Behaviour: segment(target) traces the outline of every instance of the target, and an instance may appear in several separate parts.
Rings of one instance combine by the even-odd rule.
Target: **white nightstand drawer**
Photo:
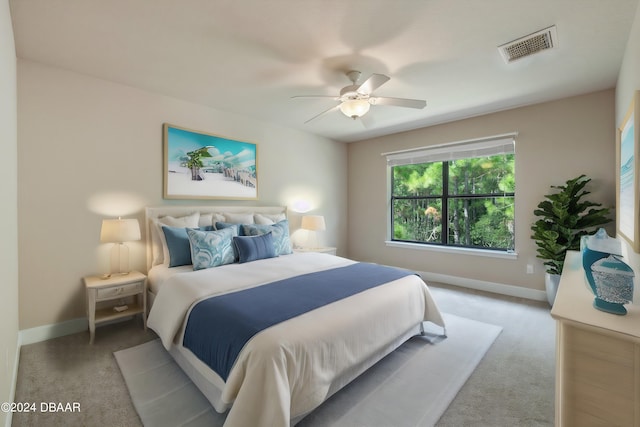
[[[97,300],[106,299],[117,297],[122,297],[139,293],[143,291],[144,283],[139,281],[138,283],[134,283],[113,287],[97,289]]]

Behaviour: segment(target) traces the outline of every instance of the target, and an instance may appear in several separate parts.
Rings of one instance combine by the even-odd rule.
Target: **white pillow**
[[[242,224],[254,224],[254,217],[252,213],[223,213],[224,219],[222,222]]]
[[[260,214],[256,213],[254,216],[255,223],[263,225],[272,225],[286,219],[285,213],[273,214]]]
[[[215,213],[201,213],[199,220],[199,227],[204,228],[209,227],[213,227],[216,222],[224,222],[224,218],[221,214]]]
[[[165,225],[173,227],[182,227],[197,228],[198,226],[200,216],[199,212],[195,212],[186,216],[175,218],[176,217],[167,216],[152,220],[150,230],[152,242],[152,252],[153,256],[152,265],[156,265],[170,262],[169,261],[168,250],[164,234],[161,227]]]

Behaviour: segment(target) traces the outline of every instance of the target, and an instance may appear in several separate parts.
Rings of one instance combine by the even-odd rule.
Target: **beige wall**
[[[13,382],[16,364],[18,340],[18,259],[17,255],[18,245],[17,164],[17,132],[16,57],[11,19],[8,0],[1,0],[0,6],[0,145],[2,152],[0,159],[0,168],[2,175],[0,182],[0,193],[3,207],[0,213],[0,253],[2,277],[0,284],[0,313],[2,313],[0,324],[0,402],[12,401],[13,395]],[[8,419],[6,414],[0,411],[0,425],[5,425]]]
[[[165,201],[162,197],[162,122],[258,143],[259,200],[242,202],[214,201],[204,203],[228,205],[290,205],[296,198],[307,198],[315,207],[313,212],[325,215],[328,229],[325,234],[325,243],[339,247],[341,254],[346,246],[346,148],[344,144],[186,102],[23,60],[18,60],[19,198],[20,228],[20,330],[52,324],[84,316],[84,292],[81,281],[82,276],[109,271],[108,252],[111,245],[98,243],[102,218],[119,215],[143,219],[143,206],[167,204],[198,204],[198,201]],[[130,244],[133,268],[145,270],[145,256],[143,242]],[[300,216],[291,215],[292,228],[299,228]]]
[[[640,6],[638,6],[627,44],[623,61],[619,75],[616,89],[615,108],[615,118],[616,127],[620,125],[624,117],[631,102],[632,96],[635,90],[640,90]],[[636,274],[636,286],[640,286],[638,279],[640,276],[640,254],[634,252],[624,239],[620,239],[624,242],[627,256]],[[640,108],[636,105],[636,113]]]
[[[532,106],[520,108],[356,143],[349,144],[349,255],[356,259],[390,264],[431,273],[540,290],[544,290],[544,270],[540,260],[536,259],[535,245],[530,238],[530,226],[534,220],[533,211],[552,185],[559,185],[583,172],[593,179],[590,188],[593,192],[592,199],[608,206],[614,206],[614,91],[610,90]],[[385,246],[387,223],[387,172],[385,159],[381,153],[513,132],[519,132],[516,142],[516,242],[517,260],[510,260],[390,247]],[[534,263],[534,274],[526,274],[527,263]]]
[[[162,200],[161,124],[165,122],[260,143],[260,199],[255,202],[210,202],[214,204],[290,204],[297,198],[308,198],[327,219],[328,227],[324,243],[338,246],[340,252],[354,258],[404,266],[420,270],[542,290],[542,265],[535,257],[535,247],[528,237],[534,209],[549,187],[585,171],[593,178],[594,199],[614,205],[614,129],[628,105],[632,90],[640,89],[640,18],[637,12],[615,96],[609,91],[498,113],[344,146],[335,142],[201,106],[21,60],[18,64],[19,145],[18,150],[19,185],[20,330],[85,316],[81,276],[106,271],[108,246],[99,244],[98,237],[101,219],[119,214],[142,218],[141,209],[147,205],[191,203]],[[392,248],[384,246],[386,223],[386,170],[382,152],[497,134],[519,130],[517,145],[517,177],[518,181],[516,246],[519,255],[516,261]],[[14,88],[15,56],[8,4],[4,1],[0,15],[0,62],[3,96],[0,102],[4,177],[1,187],[5,201],[15,197],[15,157],[15,97],[10,96]],[[15,238],[16,215],[10,204],[3,211],[5,232],[1,245],[6,278],[0,294],[4,321],[0,332],[0,375],[10,374],[15,350],[16,285],[18,278]],[[144,244],[132,244],[132,267],[144,269]],[[535,263],[536,274],[525,274],[527,263]],[[299,218],[292,218],[294,229]]]

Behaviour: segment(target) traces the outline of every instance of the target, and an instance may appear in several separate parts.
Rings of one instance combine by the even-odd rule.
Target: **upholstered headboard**
[[[154,221],[164,217],[182,218],[197,213],[199,214],[198,223],[199,226],[207,226],[216,221],[215,216],[233,216],[242,217],[244,214],[253,216],[257,214],[267,216],[284,215],[286,218],[287,208],[282,206],[216,206],[212,205],[200,206],[182,206],[172,205],[168,206],[149,207],[145,208],[145,225],[147,244],[147,269],[150,269],[154,264],[154,252],[158,250],[157,245],[157,238],[154,237],[156,232],[154,224]]]

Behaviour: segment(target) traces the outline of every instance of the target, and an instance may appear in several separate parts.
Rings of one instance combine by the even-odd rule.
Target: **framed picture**
[[[640,171],[639,167],[640,149],[639,139],[640,115],[635,109],[640,107],[640,91],[635,91],[629,108],[622,122],[617,130],[616,159],[617,178],[616,185],[617,189],[616,200],[616,221],[618,234],[628,241],[636,253],[640,251],[639,199],[638,195]]]
[[[258,182],[257,167],[257,144],[227,138],[176,126],[165,123],[163,127],[164,153],[164,191],[163,195],[165,199],[224,199],[253,200],[257,199]]]

